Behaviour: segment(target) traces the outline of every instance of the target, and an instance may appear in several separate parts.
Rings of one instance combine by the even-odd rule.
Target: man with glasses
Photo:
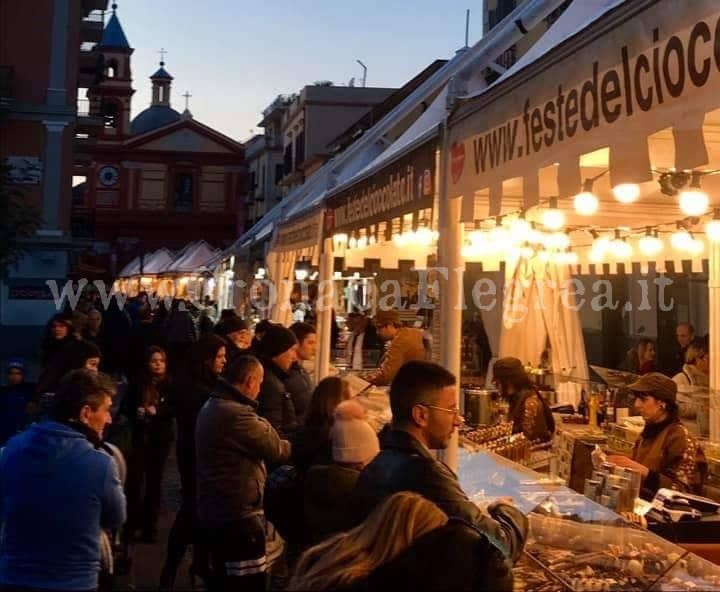
[[[393,418],[391,428],[381,434],[381,452],[361,473],[353,497],[362,519],[385,498],[399,491],[414,491],[432,501],[450,517],[464,520],[479,529],[506,558],[516,560],[521,552],[527,533],[527,520],[516,508],[504,502],[491,504],[486,514],[469,499],[460,486],[456,475],[430,451],[446,449],[455,430],[462,422],[457,404],[457,377],[439,365],[423,361],[411,361],[402,366],[393,380],[390,390],[390,401]]]

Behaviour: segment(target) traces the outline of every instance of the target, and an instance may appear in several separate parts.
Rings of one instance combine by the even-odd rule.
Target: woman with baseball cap
[[[677,400],[677,384],[661,373],[648,373],[627,387],[635,396],[635,408],[645,421],[645,427],[634,446],[631,458],[619,455],[608,456],[609,462],[638,471],[643,477],[641,496],[646,499],[652,499],[659,488],[667,488],[694,493],[701,493],[707,467],[703,451],[684,425],[680,422]]]

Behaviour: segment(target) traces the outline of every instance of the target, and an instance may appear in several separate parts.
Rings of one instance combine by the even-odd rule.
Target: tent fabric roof
[[[138,256],[132,260],[118,273],[118,277],[124,278],[133,276],[139,273],[139,269],[140,257]]]
[[[195,243],[181,256],[165,269],[164,273],[190,273],[195,272],[206,266],[221,250],[215,249],[202,240]]]
[[[161,273],[175,260],[175,256],[167,248],[161,248],[145,259],[143,268],[144,275],[155,275]]]

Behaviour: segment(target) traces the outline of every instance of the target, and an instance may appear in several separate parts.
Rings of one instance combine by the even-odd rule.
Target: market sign
[[[434,192],[435,158],[437,144],[434,140],[405,155],[371,176],[356,183],[349,188],[329,198],[327,202],[326,227],[326,234],[351,231],[423,209],[432,207]]]
[[[323,211],[320,209],[312,214],[278,226],[273,243],[272,250],[284,251],[301,249],[318,245],[320,241],[320,237],[322,229]]]
[[[716,0],[660,0],[638,14],[630,13],[632,2],[620,7],[626,9],[624,22],[614,23],[611,19],[622,18],[618,11],[611,12],[574,38],[552,50],[545,58],[559,57],[547,67],[513,88],[512,81],[473,99],[460,108],[451,120],[448,186],[448,196],[473,195],[473,191],[500,186],[503,180],[522,177],[527,181],[541,168],[575,159],[582,154],[609,146],[611,183],[640,182],[651,179],[646,138],[656,132],[673,126],[677,169],[689,169],[707,164],[708,156],[702,137],[702,124],[706,113],[720,107],[720,2]],[[589,41],[579,48],[584,33]],[[529,188],[538,184],[531,180]]]

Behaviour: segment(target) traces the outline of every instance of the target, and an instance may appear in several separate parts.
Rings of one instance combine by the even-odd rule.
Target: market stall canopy
[[[163,272],[166,268],[172,264],[175,259],[175,257],[172,252],[165,248],[161,248],[145,258],[143,269],[143,274],[147,276],[156,275]]]
[[[163,271],[164,274],[174,274],[193,273],[205,271],[207,265],[220,251],[212,247],[206,242],[202,240],[191,244],[183,255],[177,259]]]
[[[621,231],[621,238],[633,247],[649,229],[670,234],[678,223],[691,217],[672,192],[679,172],[687,172],[685,184],[697,180],[710,198],[709,208],[720,206],[720,176],[715,174],[720,158],[720,3],[714,0],[679,3],[672,0],[649,0],[634,2],[575,2],[541,42],[541,47],[487,91],[462,101],[450,119],[447,197],[463,197],[463,221],[487,221],[492,227],[495,216],[527,211],[527,220],[540,222],[548,207],[564,211],[568,233],[583,265],[590,265],[589,253],[596,234]],[[599,200],[599,209],[591,217],[573,209],[574,198],[588,187]],[[669,259],[694,259],[696,269],[701,258],[669,253]],[[630,260],[645,263],[663,256],[632,256]],[[597,18],[581,9],[594,4],[599,8]]]
[[[118,274],[118,278],[128,278],[139,273],[140,263],[140,257],[138,256],[129,262]]]

